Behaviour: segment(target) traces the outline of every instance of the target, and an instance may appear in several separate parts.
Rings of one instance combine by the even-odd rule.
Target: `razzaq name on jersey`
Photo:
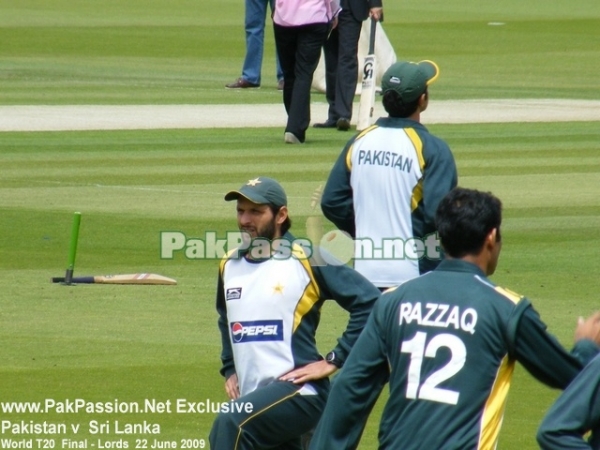
[[[443,304],[431,303],[422,304],[421,302],[412,303],[408,302],[404,302],[400,304],[399,319],[399,325],[404,323],[409,324],[413,321],[422,326],[460,329],[470,334],[474,334],[478,318],[478,314],[476,310],[472,308],[468,308],[461,310],[459,306]]]
[[[259,321],[254,321],[234,322],[230,323],[231,336],[233,343],[240,343],[262,341],[283,341],[283,320],[261,320]]]

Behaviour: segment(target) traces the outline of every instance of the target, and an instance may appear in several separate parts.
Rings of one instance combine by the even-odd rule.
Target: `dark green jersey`
[[[600,449],[600,355],[586,366],[561,395],[548,412],[539,428],[537,439],[541,448],[545,450],[580,450]],[[589,431],[593,431],[588,441],[584,436]]]
[[[459,260],[444,260],[436,270],[404,284],[379,299],[361,336],[347,359],[344,369],[336,379],[324,414],[314,437],[311,449],[355,449],[366,417],[388,377],[390,394],[382,416],[379,436],[380,448],[392,450],[453,449],[494,449],[497,441],[515,362],[520,361],[526,369],[541,381],[552,387],[565,388],[598,349],[592,341],[580,341],[572,354],[566,351],[555,338],[546,332],[546,327],[527,299],[494,285],[475,265]]]

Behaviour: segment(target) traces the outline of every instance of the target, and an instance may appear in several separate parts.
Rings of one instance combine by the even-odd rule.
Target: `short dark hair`
[[[288,214],[288,216],[285,221],[281,224],[281,234],[282,236],[290,229],[292,224],[291,219]],[[267,204],[270,209],[274,217],[276,216],[279,211],[282,207],[283,206],[276,206],[272,204]]]
[[[484,244],[486,236],[495,228],[497,229],[497,241],[501,240],[500,236],[501,214],[502,206],[501,201],[490,193],[458,187],[448,193],[439,204],[436,213],[436,225],[442,246],[446,253],[452,258],[460,258],[470,254],[479,254]]]
[[[405,118],[411,116],[416,110],[418,106],[420,98],[422,94],[417,97],[414,101],[405,104],[402,98],[395,90],[391,90],[384,91],[382,102],[384,108],[391,118],[392,117]],[[427,87],[424,92],[424,94],[428,95]]]

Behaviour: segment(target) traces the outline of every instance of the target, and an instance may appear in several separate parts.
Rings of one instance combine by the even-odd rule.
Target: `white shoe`
[[[301,144],[301,142],[293,133],[289,132],[285,132],[284,137],[284,139],[285,143],[292,144]]]

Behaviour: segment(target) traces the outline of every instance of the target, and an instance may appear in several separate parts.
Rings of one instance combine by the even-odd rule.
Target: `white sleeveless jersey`
[[[223,279],[230,339],[241,395],[249,393],[262,386],[267,385],[293,369],[296,365],[293,351],[292,338],[303,317],[314,305],[318,298],[318,289],[304,263],[292,257],[284,260],[271,259],[258,262],[249,261],[244,258],[227,260],[223,268]],[[315,348],[304,348],[308,352],[318,354]]]

